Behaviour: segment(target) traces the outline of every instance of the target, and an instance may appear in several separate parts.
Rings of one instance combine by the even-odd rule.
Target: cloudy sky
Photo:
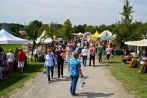
[[[73,26],[76,25],[82,24],[93,25],[99,25],[104,24],[109,25],[114,23],[118,20],[120,20],[122,16],[118,12],[122,12],[122,8],[124,3],[124,0],[1,0],[0,17],[0,23],[4,22],[11,23],[15,23],[24,24],[24,23],[28,24],[32,21],[36,19],[43,22],[48,24],[52,22],[56,22],[60,24],[63,24],[65,20],[70,19],[71,22]],[[147,0],[130,0],[130,5],[133,5],[133,10],[136,11],[132,14],[133,16],[133,21],[138,21],[147,22],[147,17],[146,19],[147,13],[147,8],[146,3],[147,5]]]

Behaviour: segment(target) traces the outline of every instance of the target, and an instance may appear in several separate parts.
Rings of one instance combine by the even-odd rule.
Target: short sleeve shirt
[[[78,69],[79,67],[80,69],[81,65],[80,61],[75,58],[71,58],[73,59],[70,59],[68,63],[69,69],[69,75],[74,76],[79,76],[79,72]]]

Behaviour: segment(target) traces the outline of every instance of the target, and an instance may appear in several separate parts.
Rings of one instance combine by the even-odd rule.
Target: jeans
[[[98,57],[99,63],[102,63],[102,53],[98,53]]]
[[[91,66],[91,60],[93,60],[93,65],[95,65],[95,55],[92,56],[90,53],[90,57],[89,66]]]
[[[38,62],[38,54],[36,54],[34,55],[35,61],[36,62]]]
[[[51,75],[52,79],[53,77],[54,66],[46,66],[46,68],[48,80],[48,81],[52,80],[50,78],[50,72],[51,70]]]
[[[87,56],[82,56],[83,58],[83,65],[86,66]]]
[[[73,96],[75,93],[76,87],[79,76],[74,76],[70,75],[71,79],[71,81],[70,92]]]
[[[58,70],[58,77],[60,77],[60,72],[62,76],[63,76],[63,64],[64,62],[62,60],[61,62],[57,62]],[[61,70],[62,71],[60,71],[60,70]]]

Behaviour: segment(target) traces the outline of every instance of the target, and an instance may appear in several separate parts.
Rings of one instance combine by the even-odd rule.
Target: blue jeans
[[[34,55],[35,61],[36,62],[38,62],[38,54],[36,54]]]
[[[53,77],[54,66],[46,66],[46,68],[48,80],[48,81],[52,80],[50,78],[50,73],[51,71],[51,75],[52,79]]]
[[[83,65],[86,66],[87,56],[82,56],[83,58]]]
[[[79,76],[74,76],[70,75],[71,79],[71,81],[70,92],[73,96],[75,93],[76,87]]]
[[[98,57],[99,63],[102,63],[102,53],[98,53]]]

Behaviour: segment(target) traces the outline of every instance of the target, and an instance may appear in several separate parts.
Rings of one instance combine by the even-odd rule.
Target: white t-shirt
[[[10,62],[14,62],[14,58],[15,60],[14,55],[15,54],[10,53],[7,53],[7,61]]]
[[[39,54],[38,49],[35,49],[34,54]]]
[[[84,56],[87,56],[88,54],[88,50],[86,49],[82,49],[81,53],[83,57]]]

